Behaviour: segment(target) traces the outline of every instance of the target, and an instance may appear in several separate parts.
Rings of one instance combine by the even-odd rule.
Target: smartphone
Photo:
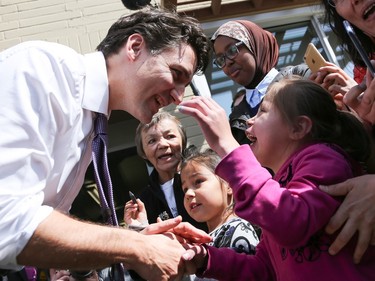
[[[133,204],[137,204],[137,201],[135,195],[130,191],[129,190],[129,194],[131,201],[132,199]]]
[[[304,56],[304,60],[312,72],[316,72],[318,71],[320,67],[327,65],[327,62],[314,45],[315,44],[309,43],[305,53]]]
[[[372,65],[368,56],[365,51],[356,34],[350,23],[348,21],[344,20],[343,22],[345,29],[347,33],[354,45],[368,69],[373,77],[375,76],[375,69],[373,65]]]

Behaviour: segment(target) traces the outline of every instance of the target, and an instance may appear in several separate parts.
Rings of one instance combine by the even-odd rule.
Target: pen
[[[137,204],[137,201],[135,195],[130,191],[129,190],[129,195],[131,199],[134,204]]]

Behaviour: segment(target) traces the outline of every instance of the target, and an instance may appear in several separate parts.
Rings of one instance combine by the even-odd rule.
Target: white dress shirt
[[[169,208],[174,218],[178,216],[178,211],[175,196],[173,188],[174,178],[172,178],[172,179],[160,185],[161,189],[163,192]]]
[[[58,44],[39,41],[30,41],[0,52],[0,196],[0,269],[20,269],[16,262],[16,257],[24,247],[39,224],[55,209],[67,213],[74,199],[77,195],[83,183],[86,170],[91,160],[91,146],[94,112],[100,112],[108,115],[108,83],[105,59],[101,52],[82,55],[67,47]]]
[[[263,79],[256,87],[255,89],[246,89],[246,99],[251,108],[255,108],[262,100],[266,93],[268,87],[273,80],[277,75],[279,72],[274,68],[272,68]]]

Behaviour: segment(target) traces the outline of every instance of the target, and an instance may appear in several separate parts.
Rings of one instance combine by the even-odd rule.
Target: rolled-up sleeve
[[[81,127],[76,125],[82,122],[82,112],[80,96],[83,86],[80,70],[74,71],[68,70],[68,65],[80,65],[79,56],[69,49],[60,49],[59,45],[49,45],[50,48],[38,48],[45,43],[32,43],[19,45],[0,53],[0,132],[0,269],[18,269],[16,258],[25,246],[38,226],[61,202],[68,201],[66,205],[70,204],[79,190],[76,186],[74,191],[62,192],[62,188],[69,177],[76,177],[72,173],[82,154],[82,145],[71,142],[88,133],[81,131]],[[79,61],[65,63],[64,58],[75,57]],[[56,48],[53,52],[62,56],[53,56],[45,50]],[[78,180],[76,185],[82,185]]]

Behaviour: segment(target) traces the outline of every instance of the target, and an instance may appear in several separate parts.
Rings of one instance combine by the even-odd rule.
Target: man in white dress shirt
[[[67,214],[83,183],[86,170],[91,160],[91,143],[93,136],[93,120],[97,112],[108,116],[112,110],[125,110],[142,122],[148,122],[159,109],[171,103],[179,104],[182,100],[185,88],[190,82],[195,73],[204,71],[208,63],[209,43],[199,25],[194,19],[154,9],[146,9],[121,18],[110,28],[108,34],[93,53],[82,55],[63,45],[39,41],[32,41],[19,44],[0,53],[0,129],[0,269],[18,270],[23,264],[44,268],[68,268],[77,270],[106,267],[111,264],[122,262],[126,268],[135,270],[146,280],[166,280],[183,274],[183,264],[179,261],[184,249],[176,240],[163,235],[144,235],[129,230],[86,223],[71,218]],[[179,224],[179,218],[148,228],[147,234],[161,232]]]

